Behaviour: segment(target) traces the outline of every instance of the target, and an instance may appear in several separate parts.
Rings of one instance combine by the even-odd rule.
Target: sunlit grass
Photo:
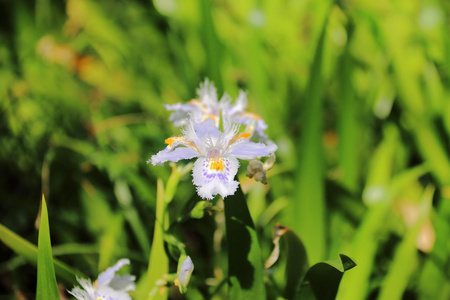
[[[37,221],[41,193],[45,194],[47,205],[57,282],[66,290],[75,282],[72,273],[93,278],[124,256],[131,259],[130,273],[138,276],[135,297],[142,300],[152,291],[162,298],[180,298],[177,286],[172,286],[179,258],[189,254],[196,266],[185,298],[225,298],[229,293],[274,298],[282,295],[283,262],[263,271],[262,266],[272,251],[275,223],[291,227],[304,244],[310,265],[322,261],[335,261],[341,252],[356,262],[357,266],[343,274],[338,299],[448,299],[450,295],[450,220],[450,145],[450,50],[449,6],[443,1],[356,1],[352,2],[288,1],[103,1],[75,0],[59,3],[41,1],[4,1],[0,6],[0,163],[1,175],[0,251],[1,297],[20,295],[34,299],[37,279]],[[267,134],[278,146],[276,165],[268,173],[268,185],[246,179],[245,161],[238,174],[245,197],[239,209],[217,199],[197,207],[199,199],[187,170],[177,173],[168,166],[155,168],[144,163],[164,146],[164,139],[177,134],[163,105],[195,99],[195,89],[206,76],[214,82],[221,96],[225,91],[235,98],[240,87],[248,92],[249,110],[261,116],[269,126]],[[236,263],[241,258],[234,252],[240,245],[228,230],[231,222],[238,220],[241,228],[232,229],[251,240],[248,260],[258,278],[244,290]],[[160,278],[170,286],[154,288]],[[248,208],[250,217],[239,215]],[[16,260],[20,255],[28,264]]]

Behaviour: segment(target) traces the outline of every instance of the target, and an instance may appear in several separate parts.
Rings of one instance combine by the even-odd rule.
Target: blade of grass
[[[98,270],[102,271],[108,268],[116,258],[119,246],[117,246],[121,244],[123,231],[124,219],[122,213],[114,214],[108,220],[108,226],[105,227],[100,238],[99,243],[100,244],[99,251],[99,257]]]
[[[365,299],[368,289],[370,278],[379,241],[376,237],[384,225],[383,221],[390,209],[389,197],[387,191],[389,182],[392,175],[392,168],[398,136],[398,133],[395,127],[388,127],[385,131],[385,136],[373,155],[370,163],[365,190],[365,197],[367,202],[370,203],[367,211],[363,218],[354,238],[349,253],[360,266],[356,270],[344,278],[340,286],[337,299],[343,299],[347,300],[358,299]]]
[[[392,172],[396,148],[398,148],[398,133],[395,126],[386,130],[386,135],[383,141],[379,146],[376,151],[371,162],[364,195],[365,200],[368,206],[367,212],[364,216],[351,245],[349,253],[358,264],[358,268],[344,277],[339,290],[337,299],[343,299],[347,300],[358,299],[365,299],[368,292],[371,276],[375,261],[376,255],[383,232],[387,230],[385,222],[392,210],[392,200],[400,194],[412,182],[416,181],[428,171],[427,167],[423,165],[404,171],[393,177]]]
[[[431,207],[434,188],[428,187],[424,191],[419,213],[416,221],[412,228],[408,230],[403,240],[397,248],[393,261],[389,268],[388,272],[382,285],[380,294],[378,298],[380,300],[385,300],[402,299],[402,297],[409,281],[419,263],[418,251],[416,245],[416,241],[421,228],[429,214]]]
[[[448,187],[441,189],[441,196],[438,202],[437,213],[433,217],[433,226],[436,233],[436,238],[432,252],[427,256],[419,278],[418,289],[423,296],[423,299],[432,299],[443,300],[450,299],[450,266],[448,263],[448,256],[450,252],[450,242],[448,238],[450,235],[450,211],[450,189]]]
[[[358,177],[360,150],[360,131],[361,125],[358,121],[358,103],[355,98],[354,90],[352,80],[354,64],[350,52],[350,48],[353,29],[353,23],[350,21],[347,27],[348,39],[342,58],[339,78],[340,80],[339,110],[337,127],[338,135],[338,153],[339,167],[342,174],[342,184],[348,189],[353,192],[358,188]]]
[[[385,40],[386,47],[391,57],[395,78],[400,94],[400,102],[408,115],[408,125],[410,125],[419,150],[422,156],[430,165],[432,173],[442,185],[450,185],[450,159],[447,152],[440,139],[437,131],[429,116],[428,111],[429,102],[425,100],[421,88],[422,84],[416,70],[410,60],[405,59],[405,50],[414,32],[406,30],[395,31],[391,29],[405,22],[400,15],[390,15],[385,21],[380,24]]]
[[[158,288],[156,282],[164,277],[164,275],[168,274],[168,259],[164,247],[165,214],[166,206],[164,188],[162,180],[158,179],[157,184],[156,211],[156,215],[153,239],[152,245],[146,277],[139,283],[137,291],[137,299],[167,299],[168,292],[165,287]],[[147,296],[150,294],[151,292],[151,296]]]
[[[303,114],[301,120],[302,130],[302,134],[298,143],[298,161],[295,181],[296,189],[296,193],[294,198],[288,206],[287,210],[289,214],[286,221],[288,226],[292,228],[302,239],[305,245],[311,264],[323,260],[325,253],[325,243],[326,239],[325,218],[324,183],[324,164],[322,137],[323,136],[322,125],[323,83],[322,72],[325,34],[327,25],[327,18],[325,18],[320,36],[317,45],[314,60],[310,70],[310,77],[306,94],[307,99],[304,102]]]
[[[52,299],[59,300],[59,295],[53,262],[51,243],[47,208],[44,196],[42,196],[41,207],[41,214],[39,230],[38,245],[37,272],[37,281],[36,300]]]
[[[135,235],[137,240],[145,255],[148,256],[150,253],[150,242],[147,237],[147,235],[143,224],[136,209],[132,204],[132,196],[128,185],[125,180],[119,179],[115,181],[115,186],[114,191],[119,203],[123,210],[124,215],[127,221],[130,225]]]
[[[212,16],[211,7],[211,1],[207,0],[200,0],[200,8],[202,20],[202,34],[206,55],[206,62],[207,74],[214,83],[216,87],[220,96],[223,92],[223,86],[221,74],[221,48],[219,40],[215,28]]]

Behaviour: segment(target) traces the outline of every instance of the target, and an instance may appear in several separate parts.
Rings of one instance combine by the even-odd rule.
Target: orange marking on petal
[[[185,137],[170,137],[165,140],[165,143],[169,145],[169,148],[173,148],[172,147],[175,142],[181,142],[183,145],[188,146],[192,148],[196,151],[200,153],[200,152],[194,143],[190,141],[187,141]]]
[[[172,147],[173,143],[178,142],[176,141],[180,142],[187,143],[185,138],[183,137],[170,137],[165,140],[165,143],[169,145],[169,147]]]
[[[196,107],[200,108],[205,114],[208,114],[208,109],[207,105],[196,99],[193,99],[188,102],[188,103],[193,106]]]
[[[249,133],[244,133],[246,132],[235,135],[230,141],[229,144],[232,144],[238,140],[241,139],[250,137],[252,135]]]
[[[209,166],[210,170],[221,171],[224,169],[225,165],[222,158],[211,158],[209,162]]]
[[[205,114],[202,119],[201,121],[204,121],[208,119],[209,118],[215,121],[218,121],[217,116],[216,116],[212,114]]]
[[[248,117],[259,120],[262,119],[259,115],[251,113],[245,112],[247,113],[243,113],[242,112],[241,117]]]

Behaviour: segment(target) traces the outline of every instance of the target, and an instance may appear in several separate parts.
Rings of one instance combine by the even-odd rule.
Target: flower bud
[[[187,256],[185,260],[184,260],[179,268],[178,273],[178,287],[181,294],[185,294],[187,292],[187,288],[194,268],[193,262],[189,256]]]

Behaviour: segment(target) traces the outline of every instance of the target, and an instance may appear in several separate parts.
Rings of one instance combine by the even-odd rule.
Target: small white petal
[[[169,149],[171,148],[167,147],[163,150],[162,150],[155,155],[152,156],[150,160],[147,161],[147,163],[153,163],[151,164],[155,166],[158,165],[162,165],[166,162],[169,161],[176,162],[183,159],[190,159],[199,156],[198,152],[191,148],[183,147],[178,147],[174,149]]]
[[[239,164],[238,160],[230,155],[226,157],[214,158],[207,158],[201,157],[194,163],[193,172],[193,182],[197,187],[197,192],[202,198],[209,199],[213,199],[214,196],[218,194],[224,198],[227,196],[234,194],[240,182],[234,181],[234,176],[236,175]]]
[[[251,141],[247,140],[243,140],[242,142],[232,144],[227,152],[227,155],[231,155],[237,158],[242,159],[253,159],[259,157],[263,157],[268,156],[272,154],[277,150],[277,146],[273,143],[268,145],[261,143],[255,143]]]
[[[169,121],[173,122],[175,126],[180,127],[180,126],[184,126],[186,123],[187,117],[194,112],[199,110],[199,108],[194,106],[189,103],[184,104],[180,103],[175,103],[177,104],[168,105],[168,104],[164,105],[165,108],[170,111],[175,111],[169,116]]]
[[[86,291],[89,296],[93,297],[93,296],[95,292],[95,288],[94,284],[90,281],[90,279],[79,278],[77,277],[76,279],[80,284],[82,288]]]
[[[217,96],[216,88],[215,88],[213,83],[208,80],[210,79],[206,78],[204,82],[199,85],[201,86],[197,89],[197,93],[201,102],[205,104],[210,108],[217,107],[218,103]]]
[[[231,101],[232,103],[232,98],[226,93],[224,93],[224,94],[220,100],[219,103],[219,109],[222,110],[227,110],[230,106]],[[218,115],[220,112],[221,111],[217,111]]]
[[[135,282],[135,276],[130,275],[126,274],[122,276],[116,274],[111,281],[110,280],[109,286],[115,290],[120,291],[134,291],[135,289],[135,285],[134,280]]]
[[[83,290],[79,287],[75,287],[70,291],[67,292],[72,295],[77,299],[80,300],[90,300],[94,297],[92,297],[84,290]]]
[[[125,265],[130,264],[130,260],[128,259],[120,259],[114,266],[110,267],[99,275],[97,281],[98,286],[101,286],[109,283],[112,279],[117,271]]]
[[[241,90],[240,89],[238,97],[235,101],[234,105],[230,105],[228,108],[228,112],[230,115],[234,115],[239,114],[244,112],[246,107],[247,107],[247,93]]]
[[[205,139],[206,135],[208,135],[211,137],[215,138],[219,137],[221,133],[219,129],[215,126],[215,123],[213,119],[208,118],[205,121],[197,123],[192,121],[193,123],[193,127],[195,131],[197,137],[201,140]]]
[[[132,299],[130,295],[127,292],[123,291],[117,291],[108,286],[100,286],[96,292],[95,297],[93,300],[130,300]]]

